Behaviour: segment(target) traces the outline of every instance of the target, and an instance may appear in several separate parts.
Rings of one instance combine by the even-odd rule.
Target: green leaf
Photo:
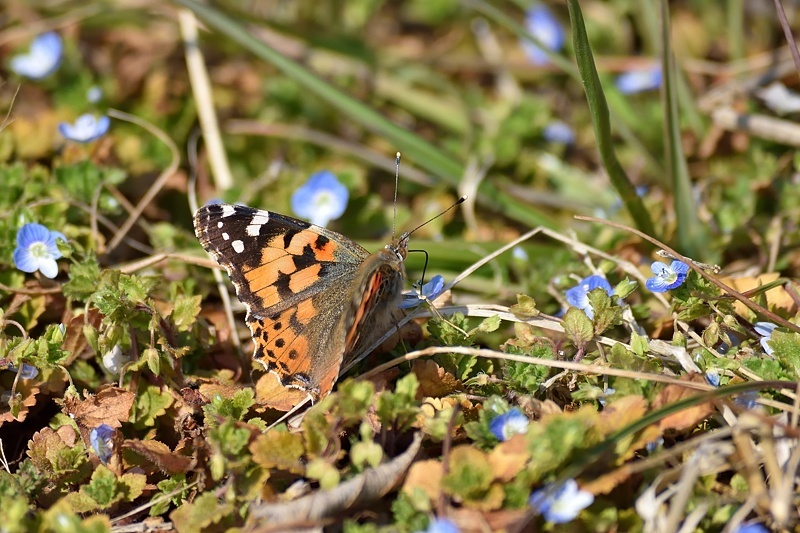
[[[517,294],[517,304],[513,305],[508,310],[518,318],[523,319],[531,318],[539,315],[540,313],[536,306],[535,300],[530,296],[523,294]]]
[[[212,530],[224,530],[234,524],[236,515],[236,509],[233,502],[220,499],[213,491],[202,492],[192,503],[185,503],[169,515],[177,531],[203,531],[210,530],[212,525],[219,525]]]
[[[551,368],[540,365],[529,363],[513,361],[504,361],[502,365],[503,378],[507,383],[509,388],[523,393],[530,394],[537,392],[540,386],[549,376],[551,372]],[[554,355],[552,346],[548,344],[542,343],[533,347],[531,351],[526,352],[518,348],[506,345],[505,350],[508,353],[522,355],[529,355],[533,357],[548,359],[553,359]]]
[[[772,333],[768,344],[772,347],[774,351],[773,355],[790,374],[793,381],[800,379],[800,333],[786,331],[779,329],[775,329]]]
[[[445,493],[467,500],[478,500],[487,492],[493,479],[492,468],[485,453],[469,445],[461,445],[452,449],[449,464],[449,470],[442,480],[442,487]]]
[[[632,352],[638,356],[643,357],[647,354],[649,349],[649,345],[647,337],[639,335],[635,331],[631,331],[631,341],[630,341]]]
[[[148,385],[144,389],[140,389],[133,408],[132,420],[138,428],[149,427],[154,427],[156,419],[165,414],[174,401],[172,395],[167,391],[156,385]]]
[[[427,328],[432,338],[439,344],[447,346],[469,346],[473,340],[465,333],[469,329],[469,325],[465,316],[461,313],[456,313],[446,319],[437,317],[430,318],[427,324]]]
[[[227,420],[215,428],[209,429],[208,435],[210,441],[216,443],[220,451],[227,457],[239,457],[248,444],[250,439],[250,431],[244,427],[237,427],[235,421],[231,420]]]
[[[581,348],[593,338],[594,334],[594,330],[592,322],[583,311],[577,308],[571,307],[565,313],[563,321],[563,325],[567,336],[575,346]]]
[[[379,395],[377,406],[377,413],[382,423],[389,427],[393,427],[401,430],[407,428],[416,418],[419,408],[419,404],[415,399],[419,384],[415,374],[409,373],[397,381],[395,392],[389,391],[385,391]]]
[[[170,503],[178,506],[188,497],[187,484],[184,474],[177,474],[171,478],[162,480],[156,484],[162,495],[154,497],[153,501],[160,499],[159,496],[164,496],[180,489],[184,489],[170,497],[154,503],[149,512],[149,516],[159,516],[165,513],[169,509]]]
[[[365,380],[361,380],[347,379],[338,385],[337,390],[338,401],[337,408],[342,419],[343,424],[362,420],[367,414],[373,403],[375,392],[375,388],[372,382]]]
[[[256,438],[249,446],[253,461],[266,470],[274,469],[285,470],[297,474],[302,474],[304,470],[302,459],[305,452],[302,435],[275,428]]]
[[[638,287],[638,282],[630,279],[626,277],[626,278],[618,283],[614,289],[614,296],[622,299],[626,298],[635,291]]]
[[[70,266],[69,275],[69,281],[61,287],[65,297],[77,300],[83,302],[87,301],[89,298],[97,289],[100,277],[100,266],[96,259],[93,255],[89,255],[79,262],[75,262]]]
[[[594,317],[592,320],[594,327],[594,335],[600,335],[612,327],[622,323],[622,311],[620,307],[616,305],[615,300],[608,296],[605,290],[601,288],[596,288],[588,293],[588,299],[594,312]]]
[[[147,366],[152,374],[157,376],[161,374],[161,356],[159,352],[155,347],[149,347],[142,351],[141,358],[145,363],[146,361]]]
[[[199,312],[200,314],[202,297],[200,295],[190,296],[180,295],[175,298],[174,307],[171,316],[172,320],[176,327],[177,331],[189,331],[195,322]]]
[[[326,460],[322,458],[316,458],[310,461],[306,469],[306,476],[319,481],[320,487],[324,490],[330,490],[335,488],[340,482],[340,475],[338,470]]]
[[[89,484],[81,488],[81,494],[87,496],[95,504],[95,508],[106,509],[118,501],[120,501],[126,496],[125,489],[118,481],[114,473],[102,464],[95,469]],[[78,512],[86,512],[94,509],[86,509]]]
[[[563,414],[548,418],[546,423],[530,424],[526,438],[528,449],[534,460],[529,463],[529,472],[532,476],[534,481],[542,479],[546,475],[555,471],[568,460],[575,450],[589,447],[593,441],[588,437],[590,429],[584,419],[574,414]]]
[[[248,388],[239,390],[230,398],[225,398],[220,395],[215,395],[212,399],[211,403],[203,407],[205,415],[206,423],[209,427],[213,427],[217,425],[216,417],[229,418],[240,422],[255,403],[255,396],[252,389]]]
[[[778,360],[774,359],[758,357],[750,357],[742,360],[742,365],[757,375],[764,380],[772,381],[777,380],[789,380],[794,379],[789,372],[786,371]]]
[[[499,328],[501,324],[501,320],[499,316],[495,314],[495,316],[484,319],[478,326],[475,331],[483,333],[490,333],[495,331]]]

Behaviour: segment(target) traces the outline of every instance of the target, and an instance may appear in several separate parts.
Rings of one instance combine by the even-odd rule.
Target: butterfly
[[[205,250],[226,270],[247,313],[245,319],[255,346],[252,358],[278,379],[278,384],[265,403],[270,407],[287,412],[301,399],[310,396],[314,402],[330,393],[343,364],[370,346],[400,320],[404,314],[399,307],[406,275],[404,262],[407,255],[409,233],[405,233],[375,253],[371,253],[352,240],[338,233],[292,217],[240,205],[208,204],[199,209],[194,216],[195,233]]]

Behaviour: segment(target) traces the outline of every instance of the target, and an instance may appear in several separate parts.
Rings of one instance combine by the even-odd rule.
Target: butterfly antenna
[[[408,232],[404,233],[403,237],[408,237],[416,231],[425,225],[442,216],[448,212],[455,207],[461,204],[467,199],[466,195],[462,196],[448,208],[431,218],[416,227]]]
[[[399,151],[396,154],[396,164],[395,187],[394,193],[393,212],[392,240],[394,240],[395,233],[396,229],[397,207],[397,202],[399,179],[399,167],[401,155]]]

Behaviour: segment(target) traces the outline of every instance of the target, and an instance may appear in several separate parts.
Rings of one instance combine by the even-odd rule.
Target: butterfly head
[[[395,256],[397,260],[401,262],[405,260],[408,250],[408,243],[410,235],[410,232],[405,232],[396,240],[386,245],[385,250]]]

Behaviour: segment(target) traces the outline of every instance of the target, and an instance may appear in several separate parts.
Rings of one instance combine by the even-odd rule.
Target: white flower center
[[[315,203],[317,207],[321,208],[325,208],[331,206],[333,202],[333,198],[331,194],[327,191],[322,191],[317,194],[315,199]]]
[[[49,251],[47,245],[43,242],[35,242],[28,247],[28,250],[32,257],[39,259],[48,259],[50,256]]]

